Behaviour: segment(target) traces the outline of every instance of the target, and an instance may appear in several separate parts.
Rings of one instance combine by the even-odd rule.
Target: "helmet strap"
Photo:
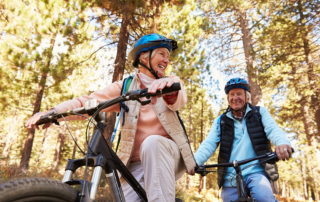
[[[156,72],[154,71],[151,65],[151,57],[153,50],[151,50],[149,56],[149,64],[150,68],[148,68],[145,64],[138,62],[138,64],[144,67],[157,79],[159,79],[158,74],[157,76],[158,71]]]

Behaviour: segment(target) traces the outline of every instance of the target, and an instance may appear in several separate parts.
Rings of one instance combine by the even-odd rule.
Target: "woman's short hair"
[[[141,58],[140,60],[141,57],[145,59],[145,58],[149,57],[150,53],[150,51],[146,51],[148,52],[144,52],[139,58],[139,59],[141,63]],[[158,47],[156,50],[155,48],[152,52],[151,58],[153,58],[157,51],[158,51]],[[165,48],[165,49],[167,52],[169,56],[170,54],[169,50]]]

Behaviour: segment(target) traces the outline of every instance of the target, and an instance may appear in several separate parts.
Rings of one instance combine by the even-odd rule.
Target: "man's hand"
[[[278,145],[280,146],[276,146],[275,150],[277,155],[279,159],[279,160],[286,161],[284,160],[289,160],[289,158],[290,158],[292,154],[292,150],[290,145]]]

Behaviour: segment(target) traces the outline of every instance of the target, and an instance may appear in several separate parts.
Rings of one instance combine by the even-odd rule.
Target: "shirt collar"
[[[244,115],[245,116],[243,116],[241,120],[243,119],[243,117],[245,117],[246,116],[248,112],[252,110],[249,105],[247,102],[247,104],[246,110]],[[233,116],[231,111],[227,113],[227,117],[232,118],[230,119],[239,120],[233,117],[235,116]]]

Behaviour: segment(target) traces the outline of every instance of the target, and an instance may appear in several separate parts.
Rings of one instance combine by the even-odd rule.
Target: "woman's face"
[[[169,63],[169,51],[165,48],[159,48],[153,51],[156,51],[154,55],[151,59],[151,65],[154,71],[157,72],[159,78],[161,78],[164,76],[165,72],[166,69]],[[150,68],[149,65],[149,57],[141,59],[144,63],[146,65]],[[154,77],[151,73],[152,77]]]

